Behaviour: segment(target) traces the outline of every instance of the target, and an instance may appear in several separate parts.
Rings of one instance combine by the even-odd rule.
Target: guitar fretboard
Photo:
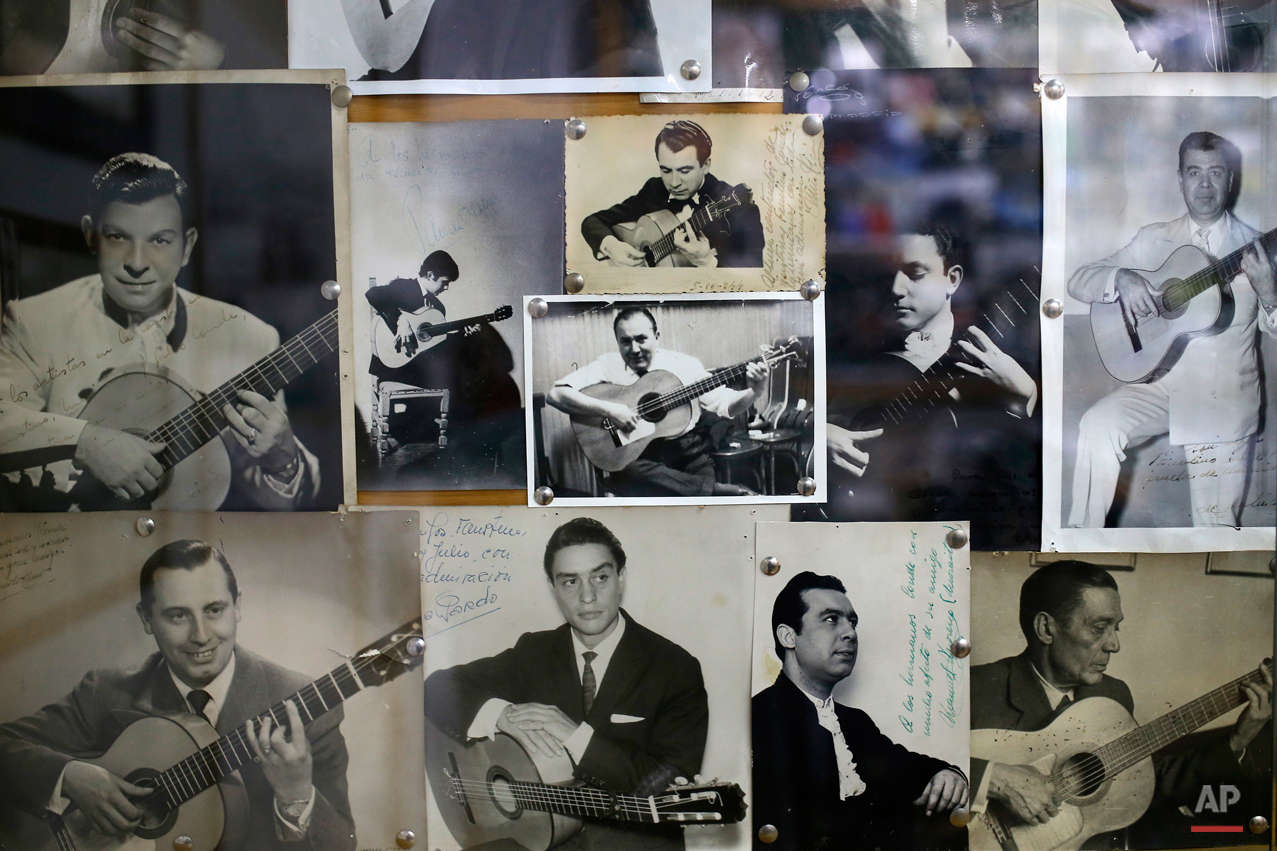
[[[1230,281],[1240,273],[1242,258],[1250,243],[1201,270],[1167,287],[1163,292],[1162,302],[1165,310],[1174,312],[1193,298],[1211,288]],[[1277,242],[1277,229],[1273,229],[1257,239],[1263,251],[1270,251]]]
[[[727,211],[741,204],[734,193],[718,201],[711,202],[705,206],[695,210],[688,221],[697,234],[701,234],[706,226],[715,220],[725,215]],[[676,230],[671,230],[650,245],[653,263],[658,263],[676,251],[675,238]]]
[[[634,412],[640,416],[645,416],[674,408],[695,399],[716,388],[730,383],[746,374],[748,364],[761,362],[771,366],[782,361],[797,356],[792,352],[787,352],[778,356],[761,356],[721,370],[704,379],[685,386],[676,391],[663,395],[637,406]]]

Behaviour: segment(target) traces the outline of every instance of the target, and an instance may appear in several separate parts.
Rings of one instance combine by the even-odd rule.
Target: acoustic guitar
[[[135,784],[155,790],[150,796],[133,802],[143,813],[141,825],[129,836],[115,837],[98,833],[78,810],[72,809],[50,823],[52,838],[39,851],[171,851],[178,836],[196,837],[198,849],[235,849],[242,841],[247,818],[248,801],[237,771],[255,757],[242,726],[221,737],[200,716],[184,714],[143,718],[128,726],[101,757],[85,760]],[[410,652],[410,642],[421,637],[421,622],[417,618],[371,644],[342,665],[287,698],[295,703],[305,726],[311,723],[365,688],[382,685],[422,663],[423,655]],[[287,712],[283,700],[256,717],[255,726],[270,716],[275,725],[288,726]]]
[[[1153,754],[1246,702],[1240,686],[1263,681],[1262,670],[1272,671],[1271,659],[1261,667],[1141,727],[1119,702],[1094,696],[1072,704],[1043,730],[1032,732],[1000,730],[971,730],[971,758],[1016,765],[1030,765],[1046,776],[1054,788],[1060,812],[1046,823],[1024,823],[995,801],[970,823],[969,839],[971,851],[1049,851],[1079,849],[1091,836],[1124,828],[1142,817],[1152,799],[1155,785]]]
[[[1110,303],[1093,302],[1090,308],[1090,322],[1098,354],[1105,369],[1116,379],[1125,383],[1139,383],[1154,380],[1169,371],[1178,361],[1188,343],[1197,338],[1217,335],[1229,326],[1234,317],[1235,303],[1229,283],[1241,272],[1241,260],[1247,245],[1213,262],[1205,252],[1193,245],[1178,247],[1156,271],[1134,270],[1147,280],[1157,308],[1156,314],[1131,324],[1124,315],[1120,299]],[[1259,237],[1260,249],[1269,253],[1277,243],[1277,228]]]
[[[658,210],[640,217],[637,222],[623,223],[612,226],[613,235],[630,246],[643,252],[646,266],[687,267],[694,265],[678,250],[675,239],[675,231],[686,223],[699,235],[703,235],[705,227],[724,217],[734,210],[752,203],[752,192],[745,184],[739,184],[729,194],[717,200],[708,201],[685,220],[670,210]]]
[[[571,757],[530,756],[515,739],[503,733],[467,744],[455,742],[426,718],[426,773],[437,805],[448,829],[464,849],[503,839],[513,839],[529,851],[548,851],[580,832],[586,818],[649,824],[731,824],[743,820],[746,809],[742,790],[735,784],[675,786],[655,795],[620,795],[573,783]]]
[[[377,356],[387,367],[394,368],[402,367],[419,355],[442,343],[448,334],[461,333],[467,336],[476,332],[484,325],[506,320],[514,314],[510,305],[500,307],[490,314],[476,316],[454,321],[447,321],[441,312],[427,305],[414,312],[401,312],[397,329],[393,331],[382,321],[375,321],[374,339]]]
[[[622,430],[609,418],[591,414],[570,414],[574,433],[582,450],[591,463],[600,469],[611,472],[620,471],[638,458],[653,439],[681,434],[687,428],[693,413],[692,406],[700,396],[744,376],[748,365],[761,362],[771,369],[781,362],[797,357],[796,341],[778,347],[768,347],[763,355],[719,371],[701,380],[685,386],[674,374],[664,370],[650,370],[631,385],[599,383],[580,390],[589,397],[626,405],[641,418],[638,427],[628,432]]]

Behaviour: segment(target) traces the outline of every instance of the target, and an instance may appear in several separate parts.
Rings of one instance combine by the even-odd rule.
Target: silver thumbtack
[[[1062,303],[1057,299],[1051,298],[1042,303],[1042,311],[1045,316],[1050,319],[1054,319],[1058,318],[1062,315],[1063,309]]]
[[[968,639],[960,637],[953,642],[951,648],[952,655],[956,658],[965,658],[970,654],[971,646]]]
[[[965,529],[960,528],[950,529],[946,536],[946,542],[951,549],[959,549],[963,547],[968,543],[969,537]]]
[[[331,301],[336,299],[340,296],[341,290],[340,284],[334,280],[327,280],[321,286],[321,293],[324,298]]]
[[[550,504],[554,498],[554,492],[549,486],[543,486],[536,489],[534,493],[534,499],[537,504],[544,506]]]
[[[820,115],[810,114],[805,117],[802,124],[804,132],[808,135],[813,136],[819,135],[823,130],[823,119]]]
[[[777,574],[780,570],[781,566],[779,559],[774,556],[767,556],[761,562],[761,569],[764,574],[770,576]]]
[[[803,496],[812,496],[816,491],[816,483],[814,478],[808,476],[802,478],[798,481],[797,488],[799,494]]]
[[[349,86],[345,85],[338,85],[333,88],[331,92],[331,100],[334,105],[340,108],[347,107],[351,102],[353,98],[353,92]]]
[[[1047,97],[1053,100],[1057,100],[1065,95],[1065,86],[1062,80],[1057,79],[1053,79],[1046,82],[1043,87],[1043,91]]]
[[[701,74],[702,70],[699,62],[695,60],[690,59],[683,62],[680,70],[682,75],[686,80],[693,81],[697,79]]]
[[[821,285],[819,281],[812,279],[803,283],[800,287],[800,293],[805,300],[812,301],[819,297],[821,290]]]
[[[775,842],[778,837],[778,831],[775,826],[768,824],[761,827],[758,831],[758,837],[759,841],[765,844],[770,844]]]
[[[790,89],[795,92],[800,92],[804,91],[810,87],[810,77],[805,72],[799,71],[791,75],[788,82]]]
[[[530,315],[534,318],[540,318],[545,316],[548,311],[548,303],[542,298],[533,298],[528,303],[527,309]]]
[[[585,283],[583,275],[576,272],[569,272],[564,279],[564,290],[570,294],[578,294],[584,289]]]
[[[587,128],[584,120],[573,118],[565,121],[565,134],[568,139],[573,140],[579,140],[585,136]]]
[[[137,533],[141,536],[146,537],[151,535],[155,529],[155,523],[153,519],[149,517],[141,517],[136,521],[135,526]]]
[[[396,837],[396,842],[399,847],[403,849],[410,849],[415,845],[416,837],[415,832],[411,830],[401,830]]]

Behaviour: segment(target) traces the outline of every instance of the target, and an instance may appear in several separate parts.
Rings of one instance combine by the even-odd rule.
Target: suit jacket
[[[966,831],[950,826],[947,813],[927,818],[924,811],[912,804],[936,773],[945,769],[961,770],[938,759],[913,752],[889,740],[863,711],[835,703],[835,713],[866,789],[862,794],[839,801],[839,777],[832,735],[819,724],[815,704],[783,673],[774,684],[752,698],[753,792],[752,810],[755,829],[767,823],[776,826],[779,835],[775,844],[762,845],[755,834],[754,849],[786,849],[790,851],[816,851],[852,848],[878,848],[884,851],[966,847]]]
[[[441,731],[462,742],[476,714],[489,699],[497,698],[514,703],[537,702],[557,706],[576,723],[588,721],[594,732],[585,753],[576,761],[575,777],[590,785],[613,793],[649,795],[665,788],[678,776],[691,778],[700,771],[708,726],[707,697],[698,661],[682,648],[625,616],[627,623],[587,717],[568,624],[554,630],[523,634],[512,648],[492,657],[432,673],[425,682],[425,712]],[[600,822],[588,824],[589,848],[682,848],[681,829],[641,828],[637,830]]]
[[[1232,323],[1218,335],[1197,338],[1188,343],[1176,364],[1157,383],[1169,393],[1169,440],[1174,445],[1235,441],[1256,433],[1259,425],[1260,391],[1260,367],[1256,344],[1259,304],[1257,295],[1244,276],[1239,276],[1229,286],[1236,305]],[[1176,220],[1142,227],[1130,244],[1106,259],[1081,267],[1068,282],[1069,294],[1085,302],[1103,301],[1118,269],[1155,270],[1179,247],[1192,244],[1195,227],[1187,213]],[[1260,234],[1228,213],[1227,234],[1223,244],[1214,250],[1220,258],[1251,242]]]
[[[717,254],[719,267],[762,268],[765,241],[760,211],[753,202],[734,210],[706,227],[703,234]],[[582,234],[597,258],[601,241],[611,234],[613,225],[637,221],[642,216],[656,211],[681,209],[684,205],[670,203],[668,191],[659,176],[648,180],[637,194],[616,205],[587,217],[582,224]],[[699,193],[701,204],[721,199],[731,194],[732,186],[707,173]]]
[[[126,726],[144,717],[190,711],[176,688],[160,653],[155,653],[139,668],[91,670],[67,697],[27,717],[0,726],[0,801],[10,802],[39,817],[45,811],[62,770],[74,759],[96,757],[107,750]],[[343,716],[340,706],[312,723],[306,732],[312,748],[316,797],[305,840],[287,843],[278,840],[273,791],[257,763],[247,762],[239,771],[249,799],[249,822],[244,851],[352,851],[356,847],[346,779],[348,756],[339,725]],[[218,734],[227,734],[310,682],[311,678],[285,669],[236,646],[236,671],[216,726]]]

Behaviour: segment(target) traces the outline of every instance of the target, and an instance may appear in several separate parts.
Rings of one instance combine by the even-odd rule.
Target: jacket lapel
[[[269,709],[269,685],[263,667],[255,663],[257,659],[253,654],[237,646],[235,650],[236,658],[236,668],[224,705],[219,712],[216,729],[219,734],[224,734],[244,725],[249,718],[253,718]]]
[[[604,679],[599,686],[589,719],[610,719],[621,698],[628,693],[649,662],[642,628],[622,610],[622,614],[627,620],[625,631],[608,665]]]
[[[1041,683],[1026,652],[1015,658],[1011,666],[1008,687],[1008,701],[1013,708],[1021,714],[1015,725],[1015,729],[1030,730],[1037,729],[1053,712]]]
[[[562,695],[562,704],[557,700],[548,701],[560,707],[574,723],[580,723],[585,720],[582,684],[575,658],[575,647],[571,637],[570,626],[563,624],[556,632],[549,674],[549,687],[551,695]]]

